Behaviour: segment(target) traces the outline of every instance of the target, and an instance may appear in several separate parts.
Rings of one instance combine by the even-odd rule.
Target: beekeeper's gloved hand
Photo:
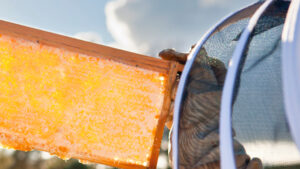
[[[219,140],[219,116],[221,95],[226,73],[226,68],[223,62],[214,58],[208,57],[206,51],[203,47],[198,53],[188,78],[188,84],[187,82],[185,97],[182,103],[182,107],[179,125],[179,161],[180,169],[220,169]],[[256,158],[250,160],[243,147],[238,141],[234,140],[234,150],[236,157],[236,164],[238,169],[262,169],[262,165],[260,160]],[[172,49],[167,49],[159,53],[160,57],[167,60],[174,60],[184,64],[187,59],[188,53],[179,53]],[[172,104],[167,122],[166,124],[169,129],[172,125],[173,109],[174,105]],[[178,85],[178,80],[172,91],[172,99],[174,102],[176,90]],[[169,150],[169,159],[172,165],[172,144]],[[171,143],[172,135],[172,129],[171,131],[169,143]]]

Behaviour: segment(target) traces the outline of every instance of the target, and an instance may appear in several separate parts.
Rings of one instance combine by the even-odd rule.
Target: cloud
[[[230,13],[252,2],[256,2],[253,0],[246,0],[242,1],[238,0],[227,0],[225,4],[222,0],[191,0],[187,1],[177,0],[153,0],[149,1],[141,0],[115,0],[107,3],[105,10],[107,27],[112,36],[116,41],[112,44],[116,47],[120,47],[123,49],[145,54],[149,55],[156,56],[159,51],[165,48],[175,48],[181,51],[188,51],[191,45],[197,42],[205,32],[219,20]]]
[[[100,43],[98,44],[102,43],[102,39],[100,35],[96,32],[79,32],[77,33],[72,37],[86,41],[92,42],[95,43]]]
[[[119,0],[115,1],[112,1],[108,3],[105,9],[106,17],[107,22],[106,22],[108,29],[115,40],[116,42],[110,44],[110,46],[116,47],[118,48],[125,49],[137,52],[141,52],[145,50],[148,50],[142,45],[138,45],[135,41],[134,36],[132,36],[133,31],[131,30],[132,28],[130,24],[127,19],[126,21],[119,16],[123,13],[119,13],[118,10],[123,8],[123,10],[127,3],[127,1],[125,0]],[[127,14],[125,15],[128,15],[128,11]]]

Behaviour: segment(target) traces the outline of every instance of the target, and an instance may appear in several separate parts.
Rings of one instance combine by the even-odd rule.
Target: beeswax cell
[[[64,158],[76,158],[87,161],[107,164],[122,167],[145,168],[149,167],[150,160],[155,142],[155,135],[157,131],[158,119],[162,110],[166,83],[166,75],[158,72],[124,64],[101,57],[90,56],[60,48],[44,45],[24,39],[2,34],[0,38],[0,141],[3,146],[26,151],[34,149],[48,152]]]

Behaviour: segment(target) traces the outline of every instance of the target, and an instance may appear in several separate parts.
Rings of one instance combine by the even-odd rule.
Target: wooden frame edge
[[[172,89],[176,80],[177,73],[183,70],[183,65],[179,64],[178,62],[165,60],[134,53],[101,45],[76,39],[69,37],[48,32],[12,23],[0,20],[0,34],[3,34],[15,37],[20,38],[44,45],[61,48],[72,51],[77,52],[88,55],[97,57],[101,57],[132,66],[155,71],[167,75],[163,105],[158,122],[156,129],[155,138],[153,148],[151,153],[150,158],[149,168],[156,168],[158,157],[160,150],[161,141],[163,134],[166,120],[169,114],[170,108],[171,99],[171,95]],[[132,165],[124,163],[120,163],[115,165],[113,166],[125,168],[131,167],[138,168],[147,168],[144,166]],[[108,159],[102,158],[101,163],[104,164],[111,165]],[[96,163],[101,162],[94,158],[95,159],[90,161]],[[75,156],[72,158],[77,158],[86,159],[80,156]]]
[[[168,74],[168,79],[166,82],[166,92],[164,97],[163,106],[161,113],[156,130],[155,140],[159,140],[156,142],[158,143],[153,146],[152,153],[150,157],[151,160],[150,161],[149,168],[151,169],[155,169],[156,167],[159,154],[160,150],[161,142],[164,130],[166,120],[169,114],[171,102],[171,93],[175,83],[176,79],[177,73],[182,71],[183,67],[183,65],[182,65],[177,62],[173,61],[171,61],[170,64],[170,68]]]
[[[126,64],[131,66],[138,67],[146,69],[155,71],[166,74],[170,71],[168,70],[169,66],[169,61],[144,55],[126,51],[90,42],[84,41],[77,39],[45,31],[16,24],[1,20],[0,21],[0,34],[6,34],[14,37],[21,38],[32,41],[39,44],[62,48],[84,54],[98,57],[102,57],[106,59],[110,59],[114,61]]]

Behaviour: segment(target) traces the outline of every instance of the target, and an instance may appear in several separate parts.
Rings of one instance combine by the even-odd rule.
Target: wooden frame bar
[[[163,102],[163,106],[161,110],[157,125],[156,130],[152,152],[150,156],[150,162],[147,168],[156,168],[157,161],[159,153],[160,145],[163,133],[165,122],[170,108],[171,98],[171,91],[173,86],[176,79],[177,72],[182,70],[183,66],[176,62],[163,60],[122,50],[117,49],[72,38],[52,33],[19,25],[11,23],[4,21],[0,21],[0,34],[28,40],[36,44],[59,48],[74,52],[77,52],[85,55],[99,57],[104,59],[111,60],[134,67],[138,67],[143,69],[148,70],[154,71],[165,75],[166,78],[165,91]],[[93,162],[106,164],[124,168],[145,168],[145,166],[140,165],[136,165],[125,163],[119,163],[111,164],[110,159],[106,159],[98,160],[92,157],[87,157],[78,155],[72,158],[78,158],[82,160],[87,160]]]

